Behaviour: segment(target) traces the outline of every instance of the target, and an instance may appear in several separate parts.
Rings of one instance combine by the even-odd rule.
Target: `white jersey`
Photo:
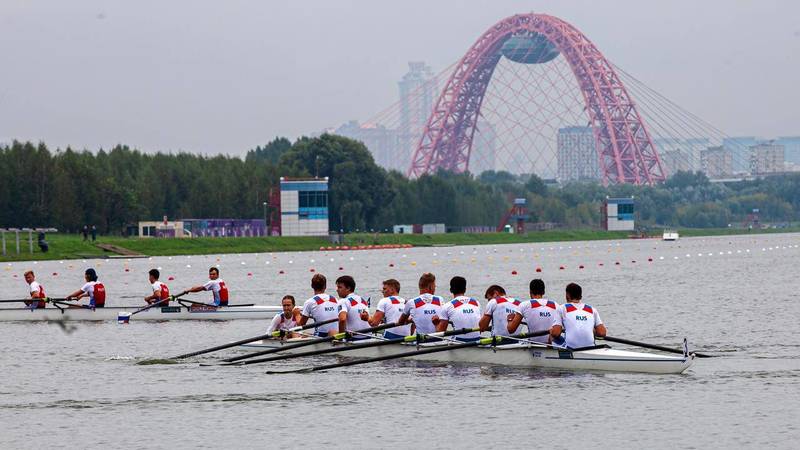
[[[397,322],[402,314],[406,303],[406,300],[398,296],[390,296],[380,300],[377,305],[376,310],[383,313],[385,322],[388,323]],[[391,333],[402,336],[408,336],[410,333],[410,324],[401,326],[385,330],[385,332]]]
[[[549,331],[556,322],[558,313],[557,311],[559,306],[556,302],[546,299],[532,299],[520,303],[519,312],[526,322],[529,333],[544,331]],[[535,337],[529,339],[535,342],[545,343],[549,343],[549,335]]]
[[[479,328],[479,323],[482,316],[479,302],[472,298],[465,296],[458,296],[443,306],[440,318],[442,320],[449,321],[452,325],[454,329],[475,328]],[[461,339],[472,339],[480,337],[480,333],[476,331],[468,333],[457,335],[456,338]]]
[[[32,295],[33,298],[34,294],[37,298],[41,298],[45,297],[44,289],[43,288],[37,281],[34,281],[29,284],[29,290]]]
[[[289,318],[285,317],[283,312],[277,314],[272,320],[268,329],[266,333],[269,334],[279,330],[287,330],[295,327],[298,325],[294,318],[294,309]]]
[[[589,305],[581,303],[566,303],[559,306],[555,324],[563,327],[565,333],[566,345],[570,348],[576,348],[587,347],[595,345],[594,336],[594,328],[603,323],[597,311]]]
[[[304,304],[301,314],[306,317],[313,319],[316,323],[332,319],[338,319],[339,307],[338,300],[327,294],[319,294],[307,300]],[[317,332],[323,334],[327,333],[331,331],[338,332],[338,325],[335,320],[334,322],[322,325],[316,328]]]
[[[366,301],[359,295],[352,293],[345,298],[339,300],[339,312],[346,312],[347,316],[346,323],[346,331],[357,331],[370,327],[369,323],[361,318],[361,313],[365,311],[368,312],[368,306]],[[356,336],[357,339],[362,336]]]
[[[217,306],[224,305],[228,304],[229,295],[227,287],[224,281],[218,278],[214,280],[210,280],[203,285],[204,290],[212,292],[213,298],[213,304]]]
[[[484,314],[492,317],[492,336],[510,336],[508,329],[508,324],[515,313],[519,313],[519,308],[520,302],[514,298],[506,297],[492,298],[487,304]]]
[[[428,334],[436,332],[436,327],[433,322],[433,318],[441,318],[441,307],[444,302],[442,297],[426,293],[405,302],[403,310],[403,314],[407,316],[414,322],[417,332],[421,334]]]

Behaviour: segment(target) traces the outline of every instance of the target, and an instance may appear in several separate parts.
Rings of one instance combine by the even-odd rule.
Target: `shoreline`
[[[322,248],[345,246],[352,250],[359,246],[382,245],[410,245],[414,247],[439,247],[463,245],[492,245],[540,242],[610,240],[629,239],[632,233],[627,231],[584,230],[553,230],[532,232],[524,235],[501,233],[488,233],[404,234],[357,233],[342,235],[341,243],[335,244],[325,237],[266,237],[165,239],[145,238],[99,237],[97,242],[83,241],[79,235],[65,234],[51,234],[46,237],[50,246],[49,253],[42,253],[34,243],[34,254],[29,254],[27,240],[20,242],[20,255],[16,254],[15,244],[6,241],[7,256],[0,258],[0,262],[13,262],[101,258],[124,258],[162,256],[305,251],[318,251]],[[726,228],[706,229],[677,229],[681,237],[697,237],[712,236],[798,233],[799,227],[777,229],[773,228],[752,230]],[[125,256],[102,249],[98,246],[121,248],[142,256]],[[661,232],[645,239],[661,239]]]

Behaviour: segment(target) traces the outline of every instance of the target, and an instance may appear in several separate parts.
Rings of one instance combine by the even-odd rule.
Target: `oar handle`
[[[608,336],[601,337],[599,336],[596,338],[598,339],[629,345],[672,353],[684,355],[684,351],[683,350],[652,344],[620,338]],[[700,353],[690,352],[695,354],[695,356],[702,358],[713,357],[713,355],[709,355]]]

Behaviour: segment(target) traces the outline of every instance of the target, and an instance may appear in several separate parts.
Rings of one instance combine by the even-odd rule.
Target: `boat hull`
[[[175,306],[155,307],[131,316],[129,321],[202,320],[262,319],[271,319],[274,315],[282,310],[280,306],[253,306],[231,307],[195,307]],[[93,309],[81,308],[66,308],[62,310],[54,307],[49,307],[42,309],[16,308],[0,309],[0,321],[116,321],[121,312],[133,313],[144,306],[128,306],[126,307],[109,307]]]
[[[564,370],[675,374],[682,373],[694,363],[694,355],[684,356],[672,356],[613,349],[609,347],[578,351],[562,350],[534,343],[518,343],[506,345],[470,347],[406,357],[407,359],[424,361],[487,365],[497,365],[528,368],[542,368]],[[332,354],[338,356],[356,358],[367,358],[401,354],[416,350],[417,346],[413,344],[393,344],[382,346],[363,348]],[[277,341],[258,341],[241,347],[255,350],[279,347],[281,342]],[[291,350],[286,353],[293,353],[330,348],[332,343],[322,343]],[[423,344],[418,348],[428,348],[432,346],[449,345],[448,343]],[[338,343],[334,345],[359,346],[351,343]],[[365,339],[362,343],[371,341]]]

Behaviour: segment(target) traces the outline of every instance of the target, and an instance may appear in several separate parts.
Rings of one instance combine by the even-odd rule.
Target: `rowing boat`
[[[559,349],[541,344],[526,341],[510,344],[472,347],[412,356],[407,359],[439,362],[518,367],[586,371],[632,372],[664,374],[676,374],[684,372],[691,366],[695,358],[693,354],[686,356],[673,356],[614,349],[606,345],[586,349],[574,350]],[[342,352],[342,356],[358,358],[368,358],[392,355],[413,351],[418,347],[414,344],[392,344]],[[245,349],[258,350],[277,347],[284,345],[278,340],[263,340],[240,346]],[[288,353],[318,349],[330,348],[331,343],[322,343],[287,352]],[[356,346],[360,343],[374,342],[375,338],[353,342],[337,342],[332,345]],[[434,346],[449,345],[453,342],[444,341],[419,345],[420,349]],[[297,338],[283,342],[287,343],[298,342]]]
[[[189,307],[176,305],[163,307],[154,307],[141,312],[131,317],[130,321],[197,320],[266,319],[270,319],[283,309],[279,306],[261,306],[219,307],[194,305]],[[49,307],[40,309],[20,308],[10,308],[0,309],[0,321],[117,321],[120,312],[131,312],[141,309],[141,304],[136,306],[108,307],[94,309],[86,308],[63,308]]]

